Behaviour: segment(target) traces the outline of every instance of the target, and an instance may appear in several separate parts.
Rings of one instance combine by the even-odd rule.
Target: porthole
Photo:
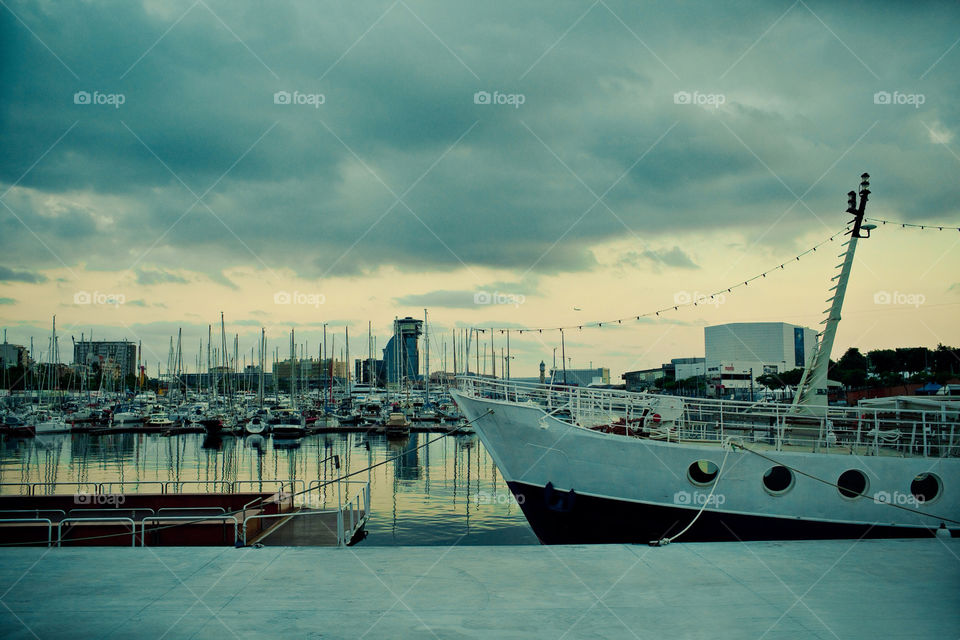
[[[718,476],[719,470],[716,464],[707,460],[697,460],[688,467],[688,480],[693,484],[699,486],[708,486],[714,483]]]
[[[934,474],[930,473],[921,473],[915,477],[911,483],[910,488],[911,494],[916,500],[920,504],[933,501],[939,496],[942,490],[942,484],[940,478]]]
[[[791,470],[784,466],[778,465],[772,467],[765,472],[763,476],[763,482],[764,486],[768,492],[774,495],[780,495],[786,493],[794,485],[794,476]]]
[[[853,499],[866,495],[869,485],[867,477],[862,471],[855,469],[851,469],[842,473],[837,480],[838,490],[843,497]]]

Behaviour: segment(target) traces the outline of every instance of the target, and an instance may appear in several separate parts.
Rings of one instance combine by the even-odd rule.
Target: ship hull
[[[696,510],[653,504],[648,504],[577,494],[571,500],[568,493],[524,483],[508,482],[508,486],[540,542],[544,544],[647,544],[677,534],[695,518]],[[936,533],[933,529],[893,527],[876,524],[857,524],[776,518],[747,514],[734,514],[705,510],[680,540],[686,542],[744,541],[751,540],[796,540],[931,537]]]
[[[689,526],[678,541],[876,538],[931,536],[944,526],[954,535],[960,534],[958,489],[960,461],[954,458],[867,456],[772,450],[761,443],[748,442],[750,450],[707,443],[677,443],[602,433],[581,428],[549,416],[537,405],[482,398],[454,393],[459,406],[473,425],[539,539],[546,544],[645,543],[676,535]],[[927,472],[939,477],[942,491],[930,502],[909,503],[912,479]],[[833,484],[847,469],[861,470],[870,480],[863,497],[844,497]],[[780,464],[795,470],[787,490],[771,493],[763,482],[764,474]],[[698,484],[691,479],[691,468],[700,461],[709,461],[722,470],[715,484]],[[883,494],[904,505],[900,509],[871,498]]]

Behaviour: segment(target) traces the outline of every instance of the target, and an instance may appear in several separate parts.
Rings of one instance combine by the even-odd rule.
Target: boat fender
[[[649,432],[653,428],[657,428],[660,424],[662,419],[659,413],[650,412],[650,413],[644,416],[643,430],[645,432]]]
[[[561,513],[569,513],[573,508],[576,497],[575,491],[572,489],[566,493],[556,490],[552,482],[548,482],[544,489],[544,500],[545,504],[549,510]]]

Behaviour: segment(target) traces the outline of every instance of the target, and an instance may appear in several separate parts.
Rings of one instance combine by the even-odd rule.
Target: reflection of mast
[[[424,471],[425,481],[424,490],[425,494],[429,499],[430,493],[430,447],[429,445],[424,448],[424,454],[425,458],[424,465]]]
[[[467,498],[465,501],[466,523],[467,534],[470,530],[470,512],[471,502],[470,498],[471,468],[470,453],[468,449],[465,456],[467,463],[466,467],[467,471],[466,481],[465,485],[467,489]],[[477,494],[474,502],[478,502],[479,495]]]

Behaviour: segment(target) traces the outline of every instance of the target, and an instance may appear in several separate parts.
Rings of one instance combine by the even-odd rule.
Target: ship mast
[[[818,417],[826,417],[828,402],[828,368],[836,332],[841,316],[841,311],[857,245],[859,238],[870,238],[870,232],[876,225],[863,224],[866,203],[869,195],[869,174],[865,173],[861,175],[858,206],[856,191],[849,192],[847,213],[853,215],[852,228],[845,233],[851,235],[845,244],[847,250],[838,257],[843,257],[839,274],[833,278],[838,282],[831,288],[835,293],[826,301],[831,303],[831,307],[824,312],[829,315],[820,323],[825,325],[812,356],[807,362],[792,405],[792,412]]]

